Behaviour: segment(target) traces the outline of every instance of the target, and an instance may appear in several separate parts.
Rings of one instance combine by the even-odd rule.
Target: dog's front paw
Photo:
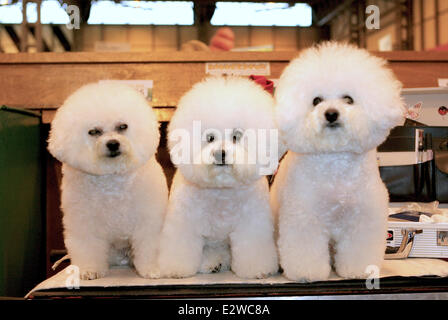
[[[107,273],[107,271],[105,270],[100,270],[102,271],[96,270],[81,270],[80,273],[80,279],[83,280],[93,280],[105,277]]]
[[[344,278],[349,279],[365,279],[369,277],[375,276],[379,277],[380,270],[383,262],[383,256],[377,256],[373,255],[366,256],[368,255],[363,256],[359,255],[346,257],[338,256],[335,257],[335,270],[338,275]]]
[[[262,279],[267,278],[276,272],[267,272],[269,273],[263,272],[258,272],[260,273],[256,273],[251,276],[246,276],[246,278]]]
[[[278,266],[275,262],[275,265],[268,265],[253,267],[254,266],[240,267],[242,266],[238,267],[235,265],[231,268],[237,276],[241,278],[252,279],[263,279],[268,277],[278,272]]]
[[[214,256],[210,256],[206,257],[205,256],[199,269],[199,273],[217,273],[217,272],[229,270],[229,265],[227,261],[226,261],[218,255]]]
[[[239,270],[240,271],[234,271],[237,276],[241,278],[250,279],[263,279],[268,277],[276,273],[277,271],[278,270],[264,271],[251,271],[247,272]]]
[[[163,271],[165,272],[161,272],[161,278],[168,278],[179,279],[191,277],[195,275],[197,273],[189,273],[178,271]]]
[[[302,283],[321,281],[328,280],[331,272],[331,266],[326,264],[318,266],[311,266],[308,268],[302,268],[297,266],[293,267],[289,266],[283,266],[283,275],[290,280]]]
[[[178,264],[177,265],[173,265],[169,266],[163,265],[160,266],[160,277],[163,278],[185,278],[194,276],[198,271],[198,269],[191,266],[190,266]]]
[[[161,273],[159,268],[154,266],[147,266],[149,267],[137,269],[137,273],[142,277],[148,279],[158,279],[161,277]]]
[[[202,264],[199,270],[199,273],[216,273],[221,271],[222,269],[222,264],[220,263],[216,263],[218,264]]]
[[[359,266],[347,264],[340,264],[336,266],[336,273],[343,278],[348,279],[366,279],[370,274],[369,269],[365,266]]]

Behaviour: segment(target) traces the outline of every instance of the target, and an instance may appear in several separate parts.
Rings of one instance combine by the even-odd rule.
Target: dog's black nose
[[[110,140],[106,143],[107,148],[111,151],[114,152],[114,151],[118,151],[118,150],[120,146],[120,145],[119,141],[118,141],[114,139]]]
[[[336,109],[329,108],[331,109],[326,110],[325,115],[326,120],[330,123],[336,122],[335,121],[338,119],[339,113]]]
[[[215,151],[213,155],[216,161],[216,164],[220,165],[224,165],[225,163],[225,158],[226,154],[224,150],[217,150],[219,151]]]

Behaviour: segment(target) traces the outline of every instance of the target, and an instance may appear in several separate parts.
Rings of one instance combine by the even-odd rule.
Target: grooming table
[[[68,289],[66,284],[68,277],[72,275],[66,268],[54,276],[42,282],[27,294],[26,298],[31,299],[72,298],[90,298],[94,297],[109,298],[215,298],[264,297],[272,298],[287,297],[355,295],[372,295],[383,294],[424,293],[443,293],[443,297],[448,298],[448,261],[437,259],[410,258],[403,260],[386,260],[381,268],[378,289],[367,289],[366,280],[345,280],[333,273],[328,281],[309,283],[299,283],[291,281],[279,274],[263,279],[251,280],[238,278],[231,271],[212,274],[199,274],[193,277],[181,279],[145,279],[138,276],[132,268],[112,268],[106,277],[94,280],[80,280],[78,289]],[[373,284],[373,278],[368,282]]]

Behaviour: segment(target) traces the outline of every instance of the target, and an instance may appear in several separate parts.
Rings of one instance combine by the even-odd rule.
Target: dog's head
[[[282,140],[288,149],[299,153],[362,152],[373,149],[383,142],[391,128],[404,122],[404,107],[401,97],[401,84],[390,70],[385,66],[386,62],[382,59],[371,55],[366,51],[350,45],[329,42],[307,49],[286,68],[281,77],[276,92],[276,114]]]
[[[93,175],[122,174],[135,169],[147,162],[156,151],[159,141],[158,125],[155,114],[143,96],[135,90],[125,85],[113,83],[95,83],[83,86],[71,95],[58,110],[51,125],[48,149],[53,156],[72,167]]]
[[[277,131],[275,127],[273,98],[258,85],[247,79],[230,77],[222,78],[209,78],[197,84],[181,98],[176,112],[171,121],[169,128],[169,143],[171,158],[186,179],[202,187],[232,187],[249,184],[274,170],[277,166]]]

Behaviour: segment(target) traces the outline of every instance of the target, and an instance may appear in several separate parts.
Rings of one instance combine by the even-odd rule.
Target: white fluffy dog
[[[385,140],[391,128],[403,122],[404,108],[400,97],[401,85],[390,70],[385,67],[385,61],[351,45],[329,42],[306,50],[285,69],[280,79],[276,93],[276,114],[282,141],[289,150],[281,164],[272,189],[272,206],[277,215],[279,231],[278,245],[281,265],[287,278],[300,281],[313,281],[324,280],[329,277],[332,265],[340,276],[347,278],[362,278],[367,276],[366,269],[369,265],[381,266],[385,250],[388,203],[388,193],[380,177],[376,157],[376,147]]]
[[[159,142],[158,124],[154,112],[143,96],[130,87],[113,83],[97,83],[84,86],[71,95],[58,110],[52,123],[48,149],[63,164],[62,195],[61,200],[62,206],[65,244],[72,263],[80,268],[81,279],[93,279],[105,276],[110,264],[126,262],[126,258],[130,257],[138,273],[144,277],[158,277],[157,257],[158,241],[168,198],[168,191],[164,174],[154,155]]]
[[[197,84],[183,96],[169,126],[169,143],[171,158],[178,168],[173,181],[164,227],[162,232],[159,263],[162,276],[169,277],[189,277],[199,272],[204,273],[215,272],[231,268],[238,276],[246,278],[261,278],[276,272],[278,268],[277,254],[273,233],[273,219],[269,202],[269,195],[267,179],[261,175],[262,161],[248,150],[259,142],[267,148],[269,157],[269,132],[265,141],[257,137],[253,140],[255,132],[275,129],[273,98],[259,86],[248,79],[238,78],[210,78]],[[275,170],[278,160],[275,154],[274,159],[275,164],[271,169]]]

